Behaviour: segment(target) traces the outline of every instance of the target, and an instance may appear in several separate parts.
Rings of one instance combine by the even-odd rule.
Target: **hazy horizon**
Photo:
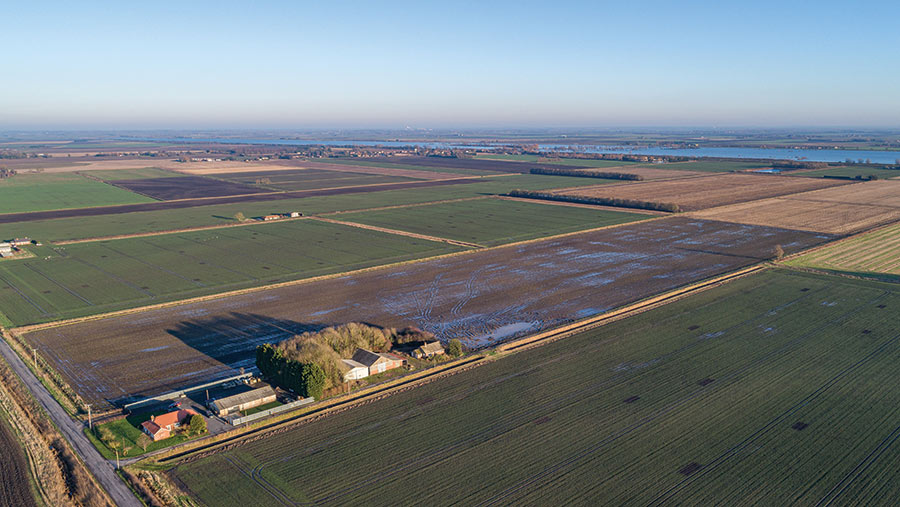
[[[6,25],[0,40],[10,50],[4,59],[5,79],[0,80],[0,130],[153,130],[458,128],[895,128],[900,126],[900,96],[895,89],[900,73],[893,63],[900,38],[894,26],[900,6],[889,2],[793,4],[762,2],[746,5],[653,2],[636,5],[557,2],[551,9],[534,2],[457,3],[435,6],[401,1],[379,6],[354,2],[302,5],[287,1],[248,5],[235,2],[129,5],[100,2],[77,4],[15,4],[5,9]]]

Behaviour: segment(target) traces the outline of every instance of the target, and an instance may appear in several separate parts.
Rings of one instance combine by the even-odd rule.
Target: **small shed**
[[[276,401],[277,396],[272,387],[267,385],[263,387],[222,398],[212,400],[209,404],[210,409],[219,416],[222,417],[234,412],[238,412]]]

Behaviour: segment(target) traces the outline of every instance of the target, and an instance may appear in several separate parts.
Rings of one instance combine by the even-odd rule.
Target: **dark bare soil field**
[[[108,183],[147,196],[164,201],[172,200],[227,196],[250,194],[265,192],[269,190],[233,182],[228,182],[200,176],[187,176],[178,178],[157,178],[122,180],[113,180]]]
[[[36,505],[32,494],[28,472],[28,463],[19,443],[4,421],[0,421],[0,465],[0,507],[24,507]]]
[[[400,182],[374,186],[370,185],[325,189],[318,189],[276,193],[238,195],[198,200],[163,201],[137,204],[34,212],[0,214],[0,224],[63,218],[129,213],[133,212],[188,208],[192,207],[247,202],[273,201],[311,197],[374,192],[414,188],[454,185],[484,181],[481,177],[448,180]],[[188,177],[176,178],[182,181]]]
[[[467,159],[412,156],[408,157],[376,157],[363,159],[364,161],[376,164],[384,163],[421,166],[452,169],[453,168],[509,173],[529,173],[532,168],[555,169],[563,168],[568,169],[580,169],[591,168],[587,165],[565,165],[542,163],[525,163],[521,162],[486,159]]]
[[[470,346],[485,345],[603,312],[654,294],[771,258],[777,243],[789,254],[833,238],[828,235],[678,217],[674,217],[531,243],[509,246],[441,259],[207,301],[36,331],[23,336],[62,373],[80,395],[93,404],[120,403],[143,395],[156,394],[233,374],[236,368],[253,367],[256,344],[280,340],[299,332],[335,323],[362,321],[389,326],[414,325],[435,333],[443,339],[460,338]]]

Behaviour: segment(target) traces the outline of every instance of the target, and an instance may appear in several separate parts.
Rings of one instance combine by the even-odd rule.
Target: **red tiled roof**
[[[194,411],[189,409],[182,409],[171,412],[154,417],[152,420],[142,423],[142,426],[146,428],[151,434],[155,434],[160,428],[164,428],[181,422],[190,417],[198,414]]]

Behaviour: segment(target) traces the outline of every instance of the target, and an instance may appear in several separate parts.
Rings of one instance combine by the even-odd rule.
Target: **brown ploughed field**
[[[251,194],[269,192],[267,190],[231,182],[197,176],[187,176],[176,178],[153,178],[126,180],[111,180],[110,184],[156,199],[165,201],[170,200],[201,198]]]
[[[674,216],[667,218],[528,243],[483,250],[465,254],[220,298],[32,331],[23,335],[61,374],[79,394],[96,407],[121,404],[137,397],[162,393],[234,374],[240,368],[252,368],[257,344],[282,340],[296,333],[338,323],[358,321],[393,327],[414,326],[433,332],[443,339],[457,338],[475,348],[595,315],[658,293],[747,266],[772,257],[775,245],[780,245],[790,254],[833,238],[827,235]]]
[[[579,169],[579,171],[590,172],[607,172],[631,174],[635,174],[640,176],[645,180],[681,179],[685,178],[701,176],[710,176],[709,172],[675,170],[627,165],[622,166],[586,169]]]
[[[840,180],[801,178],[771,175],[731,174],[722,174],[666,181],[656,181],[585,187],[554,192],[560,194],[589,197],[615,198],[676,204],[686,211],[699,210],[724,205],[755,200],[831,187],[849,185],[850,181]]]
[[[709,219],[841,235],[853,233],[879,225],[900,220],[900,181],[879,180],[797,194],[711,209],[691,214],[695,217]]]
[[[30,486],[27,461],[20,445],[4,421],[0,421],[0,448],[4,452],[0,454],[0,507],[22,507],[35,505]]]

